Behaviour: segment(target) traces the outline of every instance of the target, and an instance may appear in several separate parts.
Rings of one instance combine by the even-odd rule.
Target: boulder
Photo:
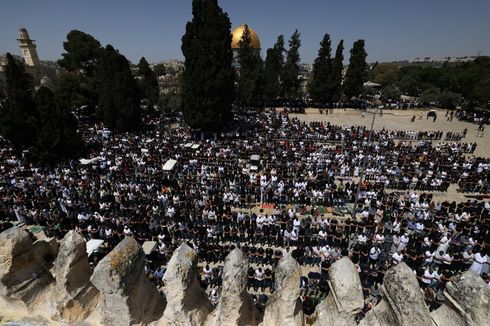
[[[58,287],[62,288],[70,295],[87,285],[89,283],[92,272],[90,268],[86,251],[86,243],[82,236],[75,231],[69,231],[62,240],[57,258],[56,258],[53,271],[56,278],[56,282]]]
[[[43,301],[42,296],[43,292],[54,279],[48,270],[50,264],[49,259],[54,258],[48,255],[35,255],[46,251],[41,248],[46,248],[43,243],[39,243],[34,250],[33,242],[29,234],[24,230],[14,227],[5,231],[0,234],[0,294],[13,299],[18,299],[31,308],[39,303]]]
[[[267,302],[264,314],[263,325],[268,326],[280,325],[287,326],[304,325],[304,316],[301,301],[299,297],[300,293],[300,288],[299,288],[301,272],[299,264],[290,254],[286,253],[280,260],[277,267],[275,275],[276,281],[276,289]]]
[[[247,291],[247,275],[249,264],[248,258],[243,253],[240,249],[233,249],[225,259],[224,268],[222,276],[222,289],[219,301],[217,306],[210,318],[209,325],[255,325],[255,310],[253,298]]]
[[[131,237],[126,237],[105,257],[97,265],[90,280],[100,293],[100,298],[98,308],[102,317],[102,324],[107,325],[129,325],[142,323],[144,324],[158,320],[161,316],[164,308],[164,303],[156,288],[149,280],[144,271],[144,263],[145,255],[141,247],[135,239]]]
[[[398,325],[402,326],[406,325],[433,326],[429,311],[424,301],[424,297],[419,285],[413,272],[405,263],[401,263],[387,271],[385,275],[382,288],[385,302],[380,303],[370,311],[360,325]]]
[[[163,317],[163,323],[167,325],[203,325],[211,312],[212,307],[205,292],[200,285],[197,278],[197,268],[198,258],[196,252],[183,242],[175,251],[168,264],[163,278],[164,286],[164,291],[167,301],[167,305]]]
[[[362,309],[364,302],[361,283],[359,275],[354,265],[349,258],[345,257],[336,262],[331,266],[329,271],[330,279],[330,292],[326,299],[318,305],[316,311],[317,315],[314,325],[356,325],[355,318],[356,314]]]
[[[439,326],[445,325],[451,326],[462,325],[466,326],[475,325],[483,325],[488,323],[488,313],[490,310],[490,290],[487,285],[479,275],[471,271],[467,271],[447,284],[445,294],[446,299],[444,304],[439,308],[431,313],[434,322]]]
[[[55,308],[54,315],[71,322],[85,319],[96,305],[98,297],[98,291],[90,282],[90,278],[92,271],[90,268],[86,251],[86,243],[82,236],[75,231],[69,231],[61,241],[58,255],[55,261],[53,271],[56,281],[53,295]]]

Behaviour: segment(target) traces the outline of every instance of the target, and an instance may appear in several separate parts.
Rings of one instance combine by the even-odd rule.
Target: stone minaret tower
[[[38,79],[38,75],[40,65],[40,61],[37,53],[35,41],[30,39],[28,32],[24,27],[19,30],[19,37],[21,38],[17,39],[20,49],[21,47],[23,57],[24,57],[26,67],[26,71],[32,76],[36,85],[39,81]]]
[[[20,38],[17,40],[22,51],[23,56],[26,64],[28,66],[34,67],[38,67],[40,63],[39,58],[37,53],[35,41],[30,39],[28,32],[25,28],[21,28],[19,31]]]

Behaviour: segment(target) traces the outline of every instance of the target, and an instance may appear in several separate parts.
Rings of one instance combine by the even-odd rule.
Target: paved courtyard
[[[483,137],[477,137],[477,125],[455,119],[451,122],[447,121],[445,114],[446,110],[437,110],[437,119],[434,123],[432,118],[426,119],[426,116],[429,109],[419,109],[417,110],[383,110],[383,114],[381,117],[378,111],[376,115],[374,129],[405,130],[423,131],[440,130],[447,132],[462,132],[464,128],[468,129],[466,138],[462,139],[462,142],[477,142],[478,146],[475,155],[482,157],[490,157],[490,130],[486,130]],[[305,114],[289,114],[292,116],[304,121],[322,121],[329,122],[336,125],[363,125],[370,127],[372,119],[372,110],[368,111],[363,119],[360,110],[344,109],[334,109],[334,114],[319,114],[319,109],[307,109]],[[410,122],[413,115],[417,117],[415,122]],[[421,112],[423,115],[423,120],[418,119]]]
[[[440,130],[447,132],[462,132],[464,128],[468,129],[466,137],[460,142],[476,142],[478,145],[474,155],[482,157],[490,157],[490,130],[486,130],[483,137],[477,137],[477,131],[478,125],[458,120],[455,118],[450,123],[445,116],[446,110],[437,110],[437,118],[434,123],[432,118],[426,119],[426,116],[429,109],[418,109],[416,110],[383,110],[383,115],[381,116],[378,109],[375,119],[374,129],[403,130],[423,131]],[[329,122],[335,125],[362,125],[370,127],[372,120],[372,110],[369,110],[363,118],[361,111],[349,109],[345,110],[341,109],[334,109],[334,113],[324,114],[320,114],[318,109],[307,109],[305,114],[291,114],[289,115],[304,121],[320,121]],[[458,192],[458,186],[453,184],[449,188],[447,192],[434,192],[434,199],[438,201],[450,200],[461,201],[467,201],[472,194],[465,194]],[[410,122],[413,115],[417,116],[415,122]],[[421,113],[423,114],[423,119],[418,119]],[[439,142],[446,142],[443,139]]]

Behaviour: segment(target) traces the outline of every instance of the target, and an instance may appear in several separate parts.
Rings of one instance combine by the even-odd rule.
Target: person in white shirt
[[[295,217],[293,221],[293,230],[296,230],[294,231],[299,232],[299,230],[301,223],[297,217]]]
[[[429,266],[430,267],[426,268],[424,273],[422,277],[422,284],[423,282],[425,288],[430,288],[435,286],[438,282],[439,275],[436,270]]]
[[[299,238],[298,231],[294,229],[293,229],[290,235],[291,243],[292,246],[295,246],[296,245]]]
[[[213,273],[213,272],[209,265],[207,265],[203,268],[204,280],[205,280],[207,285],[210,283]]]
[[[425,251],[425,256],[423,266],[431,266],[433,263],[434,253],[429,250]]]
[[[318,242],[320,246],[322,246],[326,243],[325,242],[327,236],[327,232],[322,228],[322,230],[321,228],[318,234]]]
[[[357,238],[358,243],[364,245],[362,244],[366,244],[367,238],[365,234],[363,233],[362,233],[358,235],[358,240]]]
[[[443,251],[445,253],[449,247],[450,243],[450,238],[447,233],[444,233],[444,234],[439,243],[439,245],[437,249],[437,252]]]
[[[378,247],[374,246],[370,249],[369,256],[370,263],[369,261],[370,265],[371,263],[377,265],[378,263],[378,261],[379,255],[381,251]]]
[[[259,269],[255,270],[255,282],[254,289],[257,293],[259,286],[261,289],[263,293],[264,290],[263,283],[264,273],[262,270],[262,268],[257,268]]]
[[[400,263],[403,259],[403,255],[399,252],[398,251],[396,252],[392,255],[393,261],[393,262],[395,265]]]
[[[409,242],[409,237],[407,233],[406,233],[400,237],[400,242],[397,251],[398,251],[402,252],[407,246]]]
[[[488,261],[488,256],[479,252],[477,252],[474,254],[472,266],[471,264],[469,271],[470,270],[480,275],[482,272],[484,264],[486,264]]]

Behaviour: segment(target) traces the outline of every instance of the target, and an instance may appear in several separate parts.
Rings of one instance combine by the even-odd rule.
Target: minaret
[[[21,48],[24,59],[27,66],[34,67],[39,67],[40,61],[37,53],[35,41],[30,39],[27,31],[24,27],[19,30],[20,39],[17,39],[20,48]]]
[[[17,39],[20,48],[21,48],[25,63],[26,67],[26,71],[31,75],[34,81],[34,84],[39,84],[39,75],[40,61],[37,53],[35,41],[30,39],[28,32],[24,27],[19,30],[19,37],[21,38]]]

